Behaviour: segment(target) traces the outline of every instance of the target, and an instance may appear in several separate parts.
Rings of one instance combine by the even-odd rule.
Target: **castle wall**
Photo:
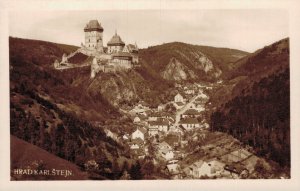
[[[124,46],[119,45],[117,46],[108,46],[108,52],[109,54],[118,52],[123,50]]]

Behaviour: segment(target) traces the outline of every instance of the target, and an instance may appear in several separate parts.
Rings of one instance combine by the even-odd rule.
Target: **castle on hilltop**
[[[81,43],[81,47],[74,52],[68,55],[64,54],[62,58],[61,62],[55,61],[54,68],[61,70],[70,68],[86,66],[91,66],[91,78],[94,78],[97,73],[101,71],[104,72],[114,72],[118,71],[131,69],[138,66],[138,48],[136,44],[125,44],[122,40],[120,36],[116,32],[113,36],[108,42],[106,47],[103,46],[103,32],[104,30],[97,20],[92,20],[84,26],[85,40],[85,44]]]

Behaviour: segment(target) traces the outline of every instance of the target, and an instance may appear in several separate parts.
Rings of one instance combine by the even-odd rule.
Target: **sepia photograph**
[[[220,8],[208,9],[201,7],[192,10],[186,9],[167,9],[167,3],[159,3],[160,7],[139,9],[100,9],[92,8],[86,9],[30,10],[10,9],[7,13],[8,31],[8,74],[7,85],[9,89],[9,131],[9,154],[9,178],[11,183],[38,181],[78,181],[87,180],[95,182],[130,182],[138,180],[167,180],[187,182],[212,180],[225,182],[232,180],[291,180],[292,155],[291,136],[291,86],[290,47],[291,23],[289,10],[273,8]]]

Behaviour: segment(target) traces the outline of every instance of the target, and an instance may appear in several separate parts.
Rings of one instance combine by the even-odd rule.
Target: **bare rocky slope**
[[[153,68],[162,78],[167,80],[180,82],[181,81],[197,81],[201,80],[214,82],[220,79],[222,74],[231,71],[233,63],[242,58],[248,55],[249,53],[243,51],[232,49],[211,47],[205,46],[193,45],[177,42],[173,42],[147,48],[140,51],[140,59],[143,64]]]

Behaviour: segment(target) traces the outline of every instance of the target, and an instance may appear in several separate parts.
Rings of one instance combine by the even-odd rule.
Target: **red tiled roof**
[[[138,127],[137,130],[141,131],[144,135],[145,134],[147,133],[147,129],[146,129],[142,127]]]
[[[153,113],[149,116],[152,117],[161,117],[161,114],[156,112],[157,113]]]
[[[148,118],[144,115],[138,114],[137,117],[138,117],[142,120],[144,120]]]
[[[174,96],[179,96],[184,97],[181,93],[178,93]]]
[[[197,119],[193,118],[186,118],[182,119],[179,123],[180,124],[198,124],[199,123]]]
[[[177,143],[178,143],[180,139],[179,136],[173,135],[169,135],[163,140],[171,146],[174,146],[176,142]]]
[[[168,122],[164,120],[165,121],[150,121],[149,124],[151,126],[168,126]]]
[[[135,138],[137,139],[133,139],[131,143],[134,144],[142,145],[144,142],[141,138]]]
[[[185,111],[184,114],[185,115],[199,115],[200,114],[197,110],[193,109],[189,109]]]
[[[183,106],[185,104],[182,102],[174,102],[179,106]]]

